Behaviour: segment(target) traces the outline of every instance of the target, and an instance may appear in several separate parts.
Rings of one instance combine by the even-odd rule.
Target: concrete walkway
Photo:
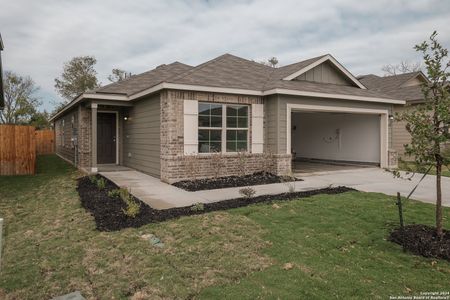
[[[99,173],[114,182],[119,186],[130,188],[132,194],[152,207],[158,209],[188,206],[199,202],[206,203],[241,197],[239,190],[243,187],[191,192],[183,190],[162,182],[156,178],[137,171],[120,171],[116,172],[101,172]],[[298,174],[304,181],[292,183],[297,191],[304,191],[334,186],[345,186],[354,188],[361,191],[382,193],[395,196],[398,191],[405,197],[420,179],[419,173],[415,175],[411,181],[393,178],[392,174],[378,168],[359,168],[361,169],[327,172],[306,175]],[[435,203],[435,176],[428,175],[423,181],[411,198],[430,203]],[[284,193],[290,191],[287,183],[278,183],[265,185],[253,186],[257,195]],[[443,177],[442,183],[443,193],[443,202],[444,206],[450,206],[450,178]]]

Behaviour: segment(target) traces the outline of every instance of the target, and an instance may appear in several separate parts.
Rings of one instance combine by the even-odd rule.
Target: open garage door
[[[291,145],[293,153],[297,159],[309,159],[336,162],[357,163],[379,165],[380,161],[380,119],[379,115],[324,112],[293,112],[292,115]]]
[[[295,107],[289,109],[288,125],[290,129],[288,140],[288,147],[296,161],[311,162],[334,165],[386,166],[387,144],[387,111],[360,110],[353,112],[354,109],[318,107],[311,109],[303,109]]]

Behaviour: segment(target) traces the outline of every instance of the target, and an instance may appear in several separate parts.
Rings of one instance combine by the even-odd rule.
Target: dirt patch
[[[395,229],[389,236],[389,240],[401,245],[406,249],[412,253],[426,257],[432,257],[445,259],[450,261],[450,231],[445,230],[442,239],[437,239],[435,228],[429,226],[417,224],[418,225],[408,225],[404,227],[404,234],[402,235],[400,228]]]
[[[223,177],[180,181],[172,184],[177,187],[188,191],[192,191],[207,190],[224,188],[235,187],[249,186],[267,184],[288,182],[297,181],[302,181],[304,180],[293,177],[285,176],[278,176],[271,173],[261,172],[257,172],[255,173],[243,176],[227,176]]]
[[[134,200],[140,204],[140,211],[134,218],[125,215],[123,211],[127,205],[119,198],[108,196],[108,192],[119,187],[103,176],[106,183],[105,188],[101,189],[86,176],[79,179],[77,188],[81,201],[82,206],[94,216],[98,231],[114,231],[132,227],[136,228],[149,223],[159,222],[183,216],[202,214],[213,211],[224,210],[246,206],[258,203],[271,202],[275,200],[290,200],[308,197],[320,194],[338,194],[355,190],[344,186],[339,187],[319,189],[315,190],[289,193],[285,193],[274,195],[266,195],[249,198],[238,198],[212,203],[206,203],[200,206],[195,205],[191,206],[161,210],[154,209],[133,196]],[[103,177],[97,174],[97,178]]]

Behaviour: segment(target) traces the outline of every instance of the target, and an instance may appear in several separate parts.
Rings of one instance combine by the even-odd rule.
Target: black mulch
[[[414,225],[408,225],[404,227],[404,235],[402,236],[400,228],[395,229],[390,235],[389,240],[405,247],[409,252],[426,257],[432,257],[450,260],[450,231],[445,230],[442,239],[437,239],[435,228],[424,225],[416,224]]]
[[[287,182],[288,181],[293,181],[291,177],[283,176],[278,176],[270,173],[262,172],[257,172],[252,174],[241,176],[227,176],[223,177],[202,179],[190,180],[186,180],[173,183],[173,185],[177,187],[188,191],[192,191],[207,190],[224,188],[248,186],[266,184]],[[302,179],[294,178],[296,182],[297,181],[302,181]]]
[[[275,200],[290,200],[307,197],[319,194],[338,194],[355,190],[344,186],[338,187],[321,189],[309,191],[289,193],[274,195],[258,196],[250,199],[244,198],[238,198],[212,203],[203,204],[203,210],[193,210],[192,206],[160,210],[154,209],[138,199],[134,198],[140,205],[140,213],[134,218],[129,217],[124,214],[122,210],[126,206],[120,198],[112,198],[108,196],[108,191],[119,188],[114,183],[105,178],[107,183],[105,190],[99,190],[95,184],[86,176],[79,179],[77,189],[80,196],[82,206],[92,214],[95,218],[96,226],[99,231],[114,231],[132,227],[136,228],[149,223],[154,223],[184,216],[200,214],[208,212],[228,209],[246,206],[257,203],[268,202]]]

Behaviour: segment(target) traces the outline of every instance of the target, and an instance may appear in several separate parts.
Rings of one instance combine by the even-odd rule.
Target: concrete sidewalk
[[[208,203],[241,197],[239,190],[243,187],[190,192],[178,188],[162,182],[156,178],[137,171],[120,171],[116,172],[101,172],[99,173],[114,182],[119,186],[130,188],[133,195],[154,208],[159,209],[188,206],[199,202]],[[292,183],[295,187],[295,191],[305,191],[334,186],[345,186],[354,188],[361,191],[382,193],[395,196],[398,191],[405,197],[420,179],[420,174],[416,174],[411,181],[397,178],[393,178],[392,174],[378,168],[364,168],[355,170],[328,172],[306,176],[300,176],[304,181]],[[429,174],[422,182],[411,198],[430,203],[435,203],[435,176]],[[253,186],[257,195],[285,193],[289,191],[288,184],[282,183]],[[443,205],[450,206],[450,178],[442,177]]]

